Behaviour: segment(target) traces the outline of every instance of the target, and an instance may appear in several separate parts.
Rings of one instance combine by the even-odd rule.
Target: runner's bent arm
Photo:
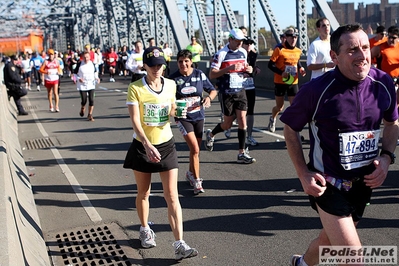
[[[376,158],[373,162],[376,168],[371,174],[364,176],[366,185],[372,188],[376,188],[382,185],[386,178],[388,173],[388,169],[391,162],[391,158],[387,155],[383,155]],[[398,121],[390,122],[384,120],[384,125],[382,143],[382,149],[394,153],[399,135],[399,130]]]
[[[284,135],[288,152],[291,159],[293,163],[305,193],[316,197],[321,196],[324,192],[326,188],[326,182],[324,178],[320,174],[313,172],[309,171],[307,167],[303,152],[299,132],[294,131],[292,128],[287,125],[284,125]],[[321,186],[315,182],[320,181]]]
[[[220,69],[211,68],[209,75],[209,78],[212,79],[218,78],[224,75],[225,74],[229,73],[230,70],[234,70],[235,69],[235,65],[230,65],[230,66],[226,68]]]

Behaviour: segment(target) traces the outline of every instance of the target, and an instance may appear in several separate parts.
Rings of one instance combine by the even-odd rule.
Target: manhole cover
[[[54,265],[83,266],[105,265],[109,266],[113,265],[117,266],[142,265],[142,260],[138,253],[129,244],[128,238],[119,226],[114,223],[109,224],[97,225],[94,226],[77,228],[70,231],[58,232],[47,236],[46,244],[49,248],[51,257]]]

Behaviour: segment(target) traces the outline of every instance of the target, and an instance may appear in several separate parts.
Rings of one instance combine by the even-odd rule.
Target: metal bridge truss
[[[209,55],[213,54],[218,46],[223,43],[222,14],[226,15],[230,28],[238,28],[237,20],[228,0],[212,0],[213,14],[213,32],[209,31],[206,9],[206,0],[180,0],[185,2],[184,10],[187,14],[187,25],[185,26],[176,0],[56,0],[51,2],[42,0],[28,0],[24,3],[36,3],[35,10],[42,10],[44,12],[34,15],[36,25],[40,25],[45,28],[45,34],[49,36],[45,45],[60,50],[66,49],[70,45],[72,49],[82,49],[85,44],[89,43],[102,48],[128,46],[132,49],[134,41],[141,40],[146,48],[148,38],[155,37],[158,46],[168,42],[173,49],[184,49],[189,43],[189,36],[194,35],[194,16],[193,7],[195,8],[202,36],[205,42],[204,49]],[[281,41],[279,36],[283,33],[274,15],[268,0],[248,0],[248,34],[258,45],[257,4],[259,3],[271,29],[273,35],[277,42]],[[306,53],[308,45],[307,30],[306,0],[296,0],[297,14],[297,27],[299,31],[298,46]],[[330,21],[333,30],[340,26],[326,0],[311,0],[320,15],[327,17]],[[1,6],[0,22],[11,21],[19,15],[15,13],[15,5],[20,3],[9,0],[10,4]]]
[[[203,50],[207,50],[207,51],[209,55],[213,55],[215,52],[215,46],[213,42],[207,22],[206,17],[203,10],[204,4],[203,0],[194,0],[194,3],[196,11],[198,16],[200,28],[204,37],[206,45]],[[217,1],[219,0],[215,0],[213,1]]]
[[[299,33],[298,44],[301,49],[306,52],[308,49],[308,45],[309,41],[307,33],[307,23],[306,4],[306,0],[298,0],[296,1],[297,9],[297,27],[299,31]]]
[[[280,43],[280,34],[282,34],[283,33],[278,24],[277,20],[274,15],[272,11],[272,9],[267,0],[259,0],[261,6],[268,22],[271,29],[271,31],[277,43]]]

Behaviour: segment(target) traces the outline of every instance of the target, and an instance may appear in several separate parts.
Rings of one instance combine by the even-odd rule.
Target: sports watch
[[[391,163],[389,164],[394,164],[395,162],[396,155],[393,153],[389,151],[383,149],[382,151],[381,149],[380,156],[384,154],[388,155],[391,159]]]

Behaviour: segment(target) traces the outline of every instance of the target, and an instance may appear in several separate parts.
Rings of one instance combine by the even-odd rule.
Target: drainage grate
[[[55,146],[53,140],[50,138],[40,138],[42,139],[27,140],[25,141],[26,147],[29,150],[38,149],[47,148]]]
[[[72,231],[57,233],[53,236],[48,236],[47,242],[54,265],[64,265],[85,266],[98,265],[117,266],[142,265],[142,259],[137,252],[129,244],[127,236],[123,232],[121,228],[115,223],[100,225],[89,228],[78,228]]]
[[[31,106],[24,106],[24,109],[27,110],[32,110],[37,109],[37,106],[33,106],[29,105]]]

